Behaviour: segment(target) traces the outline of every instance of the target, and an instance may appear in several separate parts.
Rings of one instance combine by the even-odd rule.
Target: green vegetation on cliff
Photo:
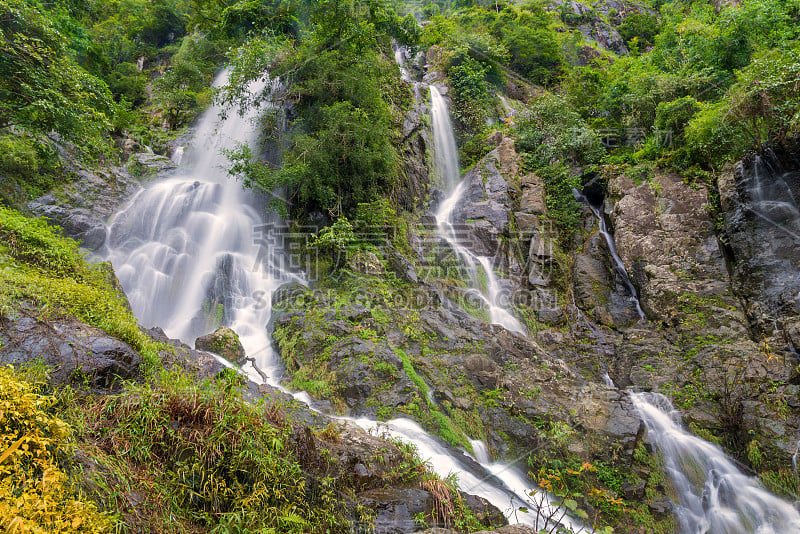
[[[75,241],[58,235],[42,219],[31,219],[13,210],[0,207],[0,297],[0,313],[4,317],[15,316],[19,307],[46,316],[74,315],[88,324],[95,326],[128,343],[142,355],[149,369],[159,364],[158,352],[163,347],[142,332],[125,299],[108,264],[91,264],[84,257]]]

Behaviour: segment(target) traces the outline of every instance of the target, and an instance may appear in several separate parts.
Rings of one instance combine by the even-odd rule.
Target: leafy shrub
[[[227,380],[205,381],[199,384],[182,374],[166,374],[150,384],[130,387],[120,395],[99,400],[95,408],[101,416],[92,421],[88,432],[108,454],[129,459],[131,470],[144,469],[157,485],[165,522],[181,521],[238,532],[340,532],[349,529],[349,518],[359,515],[346,504],[335,479],[326,476],[325,461],[317,454],[308,432],[295,432],[291,422],[275,406],[263,403],[251,404],[244,400],[236,387]]]
[[[738,73],[736,83],[729,92],[728,97],[732,119],[743,128],[756,144],[772,139],[780,142],[790,135],[800,131],[800,101],[797,96],[800,91],[800,47],[789,51],[777,50],[765,51],[756,55],[751,64]]]
[[[51,413],[56,398],[40,394],[36,385],[22,381],[10,367],[0,367],[0,527],[10,534],[30,532],[35,534],[56,533],[80,533],[93,534],[112,531],[112,521],[108,516],[100,513],[94,503],[84,500],[77,495],[61,465],[69,451],[67,438],[71,432],[69,426]]]
[[[448,70],[448,78],[453,89],[454,113],[461,126],[472,133],[480,129],[485,119],[490,101],[489,85],[487,81],[488,67],[466,54],[456,56],[455,63]]]
[[[0,174],[7,176],[13,176],[25,180],[30,180],[37,174],[39,165],[37,153],[33,145],[25,139],[9,136],[0,137]]]
[[[651,15],[636,13],[625,18],[617,28],[620,35],[630,46],[632,39],[636,38],[636,45],[648,46],[652,45],[655,37],[659,31],[657,19]]]
[[[311,246],[320,250],[332,253],[340,253],[346,255],[357,243],[358,239],[349,220],[345,217],[339,217],[333,224],[322,229],[318,235],[314,236]]]
[[[724,102],[704,104],[702,108],[688,124],[685,130],[686,155],[688,162],[699,163],[706,167],[719,167],[737,155],[742,155],[750,144],[743,131],[731,122],[728,104]]]
[[[508,49],[511,59],[509,66],[518,74],[534,83],[546,85],[554,81],[560,73],[563,62],[562,54],[554,31],[549,28],[549,16],[539,4],[530,3],[521,8],[508,7],[501,12],[493,26],[493,32]]]
[[[342,215],[352,216],[358,202],[368,202],[389,191],[397,178],[396,150],[393,144],[392,117],[380,85],[391,80],[389,67],[374,50],[356,41],[347,41],[347,46],[319,52],[310,43],[307,50],[282,54],[279,73],[285,69],[290,82],[288,91],[297,94],[300,100],[295,108],[298,116],[283,137],[288,147],[283,155],[283,164],[276,169],[259,162],[246,148],[229,155],[235,163],[230,173],[244,177],[246,185],[252,185],[269,192],[277,186],[285,187],[292,202],[292,214],[300,218],[317,211],[336,216]],[[237,75],[223,92],[224,99],[246,105],[250,103],[243,90],[250,81],[261,77],[264,58],[243,53],[234,60]]]
[[[688,96],[669,102],[663,102],[659,103],[656,109],[655,126],[659,131],[671,132],[673,141],[682,141],[685,128],[687,124],[700,109],[700,104],[692,96]]]
[[[76,144],[77,148],[97,153],[107,148],[106,132],[112,109],[112,101],[107,86],[75,63],[70,57],[67,40],[56,28],[52,20],[36,4],[19,0],[0,0],[0,12],[4,14],[0,30],[0,39],[4,52],[0,61],[0,127],[17,126],[36,133],[47,134],[53,131]]]
[[[563,240],[567,241],[572,234],[580,229],[581,224],[580,205],[575,198],[572,190],[581,188],[580,177],[571,172],[568,167],[557,164],[554,164],[539,168],[538,172],[544,182],[545,190],[545,201],[548,217],[560,231]]]
[[[534,101],[529,107],[526,114],[518,119],[518,148],[531,155],[530,163],[535,167],[547,166],[558,159],[577,165],[583,165],[597,162],[604,152],[599,137],[573,109],[563,97],[550,94],[545,94]]]
[[[579,227],[580,219],[580,207],[572,193],[572,188],[580,188],[580,177],[570,170],[570,166],[581,166],[598,162],[604,152],[598,136],[570,106],[563,97],[547,94],[540,97],[531,104],[527,114],[519,119],[517,149],[526,152],[525,167],[541,176],[544,183],[546,205],[549,217],[559,229],[563,240],[568,240]]]

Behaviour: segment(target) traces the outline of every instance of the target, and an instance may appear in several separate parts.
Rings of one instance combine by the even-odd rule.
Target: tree
[[[66,40],[53,26],[51,22],[36,5],[20,0],[0,0],[0,38],[4,52],[0,56],[0,128],[16,126],[40,133],[54,132],[81,147],[96,150],[102,147],[109,124],[109,118],[113,113],[113,105],[108,88],[104,83],[81,68],[68,57]]]

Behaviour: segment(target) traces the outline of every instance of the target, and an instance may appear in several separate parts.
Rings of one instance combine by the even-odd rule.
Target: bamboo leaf
[[[10,446],[0,457],[0,465],[17,449],[21,446],[25,438],[22,437]]]

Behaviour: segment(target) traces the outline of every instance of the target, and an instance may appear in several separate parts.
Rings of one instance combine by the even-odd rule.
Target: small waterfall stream
[[[777,227],[792,226],[792,222],[800,220],[800,209],[793,193],[785,179],[785,173],[779,172],[771,172],[770,168],[760,155],[756,155],[754,159],[752,177],[747,187],[753,214],[765,221]]]
[[[800,513],[788,502],[779,498],[765,490],[756,479],[743,474],[720,448],[685,431],[680,425],[679,415],[665,396],[653,393],[632,393],[631,399],[648,429],[648,438],[662,453],[667,471],[672,479],[680,500],[676,512],[683,534],[730,534],[735,533],[786,534],[800,531]]]
[[[646,317],[641,307],[636,288],[631,281],[623,262],[617,252],[613,235],[609,232],[603,212],[603,206],[594,206],[585,195],[577,190],[573,189],[573,194],[578,201],[588,206],[597,219],[599,231],[605,240],[614,264],[613,267],[616,274],[620,277],[631,296],[631,300],[635,305],[640,320],[645,320]]]
[[[253,147],[258,137],[256,120],[265,109],[252,107],[242,116],[231,112],[225,120],[217,120],[223,109],[213,105],[199,121],[198,127],[176,173],[148,184],[114,217],[109,232],[108,259],[112,262],[137,318],[144,326],[161,326],[168,335],[191,345],[196,337],[214,330],[220,324],[229,326],[239,335],[247,354],[268,374],[268,383],[286,392],[280,383],[284,371],[266,328],[272,313],[271,296],[280,285],[292,281],[303,283],[302,273],[292,271],[268,224],[280,221],[262,217],[263,209],[224,169],[228,162],[222,150],[246,143]],[[505,514],[511,523],[537,524],[537,514],[521,512],[519,508],[535,508],[526,492],[532,488],[523,473],[508,465],[490,463],[487,455],[481,455],[477,461],[450,449],[409,419],[395,419],[384,423],[372,420],[333,417],[356,424],[367,431],[379,434],[384,432],[415,445],[421,458],[429,460],[433,470],[443,478],[455,473],[462,490],[487,499]],[[557,508],[544,499],[538,508],[543,518],[555,513]],[[307,392],[287,392],[316,411]],[[254,93],[265,90],[269,80],[254,83],[249,90]],[[251,366],[246,366],[249,378],[260,384],[262,379]],[[227,72],[223,71],[215,82],[215,87],[227,83]],[[561,524],[571,526],[566,517]]]
[[[457,148],[446,102],[435,86],[431,86],[431,112],[435,143],[434,150],[436,169],[442,184],[449,192],[435,213],[438,233],[444,239],[466,266],[470,275],[475,293],[488,309],[491,323],[502,325],[507,330],[525,335],[526,332],[521,323],[507,309],[502,301],[504,294],[494,271],[491,258],[476,255],[459,241],[457,232],[453,224],[453,215],[465,192],[465,184],[460,179]],[[479,267],[486,278],[485,289],[481,284],[477,274]]]

